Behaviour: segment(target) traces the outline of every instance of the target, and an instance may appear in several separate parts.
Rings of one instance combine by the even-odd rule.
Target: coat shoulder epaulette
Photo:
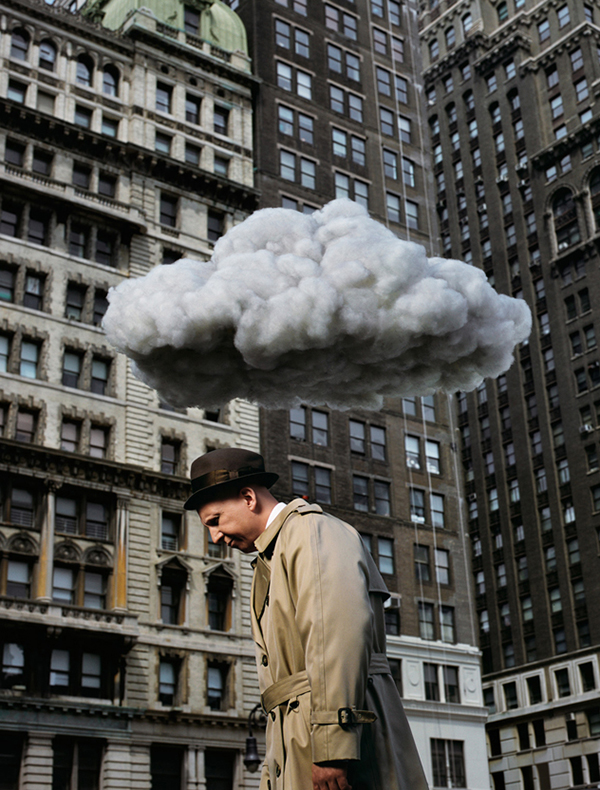
[[[301,515],[305,515],[311,513],[323,513],[322,508],[318,504],[310,503],[306,502],[306,503],[299,504],[295,511]]]

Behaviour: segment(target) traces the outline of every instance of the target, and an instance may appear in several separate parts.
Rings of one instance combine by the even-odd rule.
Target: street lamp
[[[246,740],[246,752],[244,758],[244,764],[247,770],[251,773],[257,772],[262,761],[258,753],[257,742],[256,738],[252,734],[252,726],[256,726],[255,715],[261,709],[261,705],[259,702],[251,711],[248,718],[248,725],[249,735]]]

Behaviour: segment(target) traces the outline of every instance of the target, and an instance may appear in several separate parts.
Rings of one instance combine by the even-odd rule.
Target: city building
[[[600,192],[599,142],[600,118],[595,99],[599,77],[600,6],[594,1],[534,2],[530,0],[431,2],[421,8],[420,26],[438,216],[444,253],[479,265],[499,291],[527,300],[533,312],[533,332],[507,374],[484,384],[472,395],[458,397],[459,436],[465,479],[480,642],[483,656],[484,696],[490,712],[488,731],[490,766],[495,790],[595,786],[599,780],[600,723],[598,655],[600,642],[599,594],[600,482],[597,451],[600,369],[595,329],[600,283],[597,272]]]
[[[325,407],[261,411],[261,447],[268,466],[282,475],[273,492],[285,501],[297,495],[321,503],[326,510],[353,524],[361,532],[392,593],[387,612],[389,658],[431,785],[488,788],[483,708],[470,573],[465,557],[460,476],[454,436],[453,412],[445,395],[387,403],[382,412],[337,412]],[[281,206],[309,213],[336,197],[349,197],[368,208],[370,215],[404,238],[423,243],[431,253],[437,252],[430,220],[434,209],[428,135],[421,82],[421,64],[416,5],[391,0],[232,0],[231,4],[245,22],[254,69],[261,82],[254,118],[256,175],[261,207]]]
[[[252,150],[252,97],[255,90],[241,20],[223,3],[145,3],[143,8],[113,0],[77,7],[31,0],[4,1],[0,37],[0,470],[0,786],[6,790],[213,789],[258,787],[258,774],[250,775],[242,765],[248,714],[259,700],[247,604],[252,571],[247,558],[210,543],[195,514],[181,512],[189,490],[187,471],[190,460],[210,448],[239,445],[259,450],[259,414],[255,406],[236,400],[220,411],[172,410],[132,374],[129,363],[106,343],[100,326],[110,287],[183,256],[206,259],[220,234],[256,208]]]

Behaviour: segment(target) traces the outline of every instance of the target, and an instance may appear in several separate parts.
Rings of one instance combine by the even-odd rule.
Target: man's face
[[[262,531],[252,510],[248,507],[248,503],[242,495],[230,498],[203,504],[198,511],[201,521],[208,529],[215,544],[224,543],[245,553],[249,553],[256,550],[254,543]]]

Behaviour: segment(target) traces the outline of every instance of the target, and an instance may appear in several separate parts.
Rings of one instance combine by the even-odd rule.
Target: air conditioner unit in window
[[[526,179],[521,179],[520,181],[519,179],[518,186],[520,188],[525,188],[529,185],[529,181]]]
[[[592,424],[584,424],[579,427],[579,432],[582,434],[593,432],[594,429]]]
[[[467,498],[469,502],[473,502],[476,501],[477,497],[478,496],[474,493],[470,493]]]
[[[399,609],[401,608],[401,596],[397,595],[391,595],[384,603],[384,608]]]
[[[496,183],[500,184],[508,181],[508,175],[499,175],[496,179]]]
[[[486,203],[481,203],[483,204],[478,205],[477,209],[478,213],[484,213],[487,211],[487,207]]]

